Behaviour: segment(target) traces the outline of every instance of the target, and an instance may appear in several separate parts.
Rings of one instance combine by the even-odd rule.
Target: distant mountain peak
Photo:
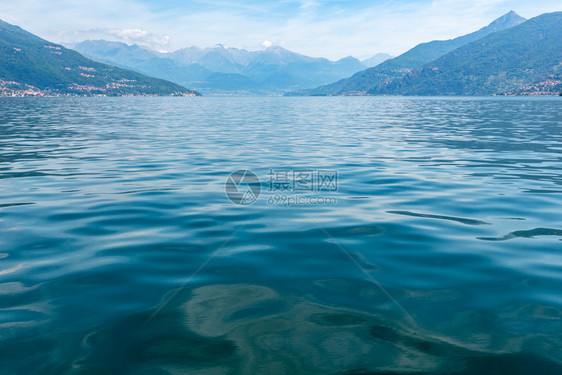
[[[273,45],[268,47],[264,50],[269,51],[288,51],[288,50],[278,45]]]
[[[525,22],[527,19],[521,16],[514,11],[512,10],[507,13],[493,21],[489,26],[502,25],[507,23],[512,24],[517,24]]]
[[[347,56],[336,61],[341,62],[359,62],[360,64],[360,61],[354,57],[350,55],[348,56]]]

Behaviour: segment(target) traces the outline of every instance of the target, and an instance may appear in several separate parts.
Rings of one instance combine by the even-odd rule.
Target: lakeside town
[[[101,97],[116,96],[161,96],[157,94],[121,94],[117,95],[113,93],[108,93],[108,90],[126,87],[132,87],[123,82],[115,82],[107,83],[104,88],[92,85],[82,85],[74,83],[67,88],[73,92],[66,92],[64,93],[51,90],[43,90],[31,85],[12,81],[8,81],[0,79],[0,97],[70,97],[93,96]],[[195,96],[195,93],[183,92],[173,92],[168,96]]]

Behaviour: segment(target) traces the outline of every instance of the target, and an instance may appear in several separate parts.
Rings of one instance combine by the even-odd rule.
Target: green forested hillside
[[[160,79],[151,78],[135,72],[92,61],[76,52],[42,39],[16,26],[0,21],[0,94],[21,93],[26,92],[59,95],[178,95],[195,94],[195,92],[173,83]]]
[[[405,78],[370,89],[369,94],[430,95],[473,95],[553,93],[562,91],[562,11],[539,16],[511,29],[491,34],[477,41],[461,47],[429,64],[408,74]]]

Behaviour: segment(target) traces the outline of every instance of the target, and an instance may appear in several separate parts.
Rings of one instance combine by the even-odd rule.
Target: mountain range
[[[509,29],[522,23],[527,20],[514,12],[510,11],[487,26],[475,32],[449,40],[428,42],[420,44],[403,54],[395,58],[387,60],[376,66],[357,73],[350,77],[331,84],[308,90],[303,90],[291,93],[289,95],[363,95],[375,88],[397,79],[405,77],[408,73],[429,63],[459,48],[496,32]]]
[[[95,60],[130,69],[152,76],[167,79],[173,77],[176,82],[208,94],[278,94],[297,89],[310,88],[349,76],[368,67],[384,61],[391,56],[384,54],[378,54],[362,62],[352,56],[335,61],[307,56],[290,51],[279,46],[274,46],[258,51],[226,47],[220,44],[210,48],[189,47],[170,52],[159,52],[140,46],[102,40],[87,40],[73,46],[75,50]]]
[[[480,30],[454,39],[420,44],[398,57],[380,54],[362,61],[350,56],[337,61],[307,56],[290,51],[279,46],[272,46],[260,51],[251,51],[218,45],[211,48],[190,47],[171,52],[160,52],[139,46],[101,40],[82,42],[74,46],[75,51],[44,40],[16,26],[0,21],[0,96],[57,95],[201,95],[196,91],[184,88],[188,87],[210,94],[234,95],[243,94],[304,96],[345,95],[526,95],[554,94],[562,91],[562,12],[549,13],[527,20],[511,11]]]
[[[0,20],[0,96],[53,95],[102,95],[106,96],[135,95],[198,95],[198,93],[171,82],[93,61],[83,56],[77,52],[47,41],[20,28]]]

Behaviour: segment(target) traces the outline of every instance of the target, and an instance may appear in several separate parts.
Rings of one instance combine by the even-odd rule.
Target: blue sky
[[[219,0],[160,1],[152,0],[95,0],[90,3],[72,0],[0,0],[0,18],[20,26],[49,40],[60,43],[70,43],[88,39],[107,39],[139,44],[160,50],[172,50],[193,45],[204,47],[217,44],[253,50],[260,49],[265,45],[276,44],[303,54],[337,59],[350,55],[362,58],[381,52],[397,55],[422,42],[438,39],[448,39],[474,31],[512,9],[528,18],[547,12],[562,10],[559,0],[530,1],[526,0],[408,0],[404,1],[328,0],[243,0],[239,1]]]

